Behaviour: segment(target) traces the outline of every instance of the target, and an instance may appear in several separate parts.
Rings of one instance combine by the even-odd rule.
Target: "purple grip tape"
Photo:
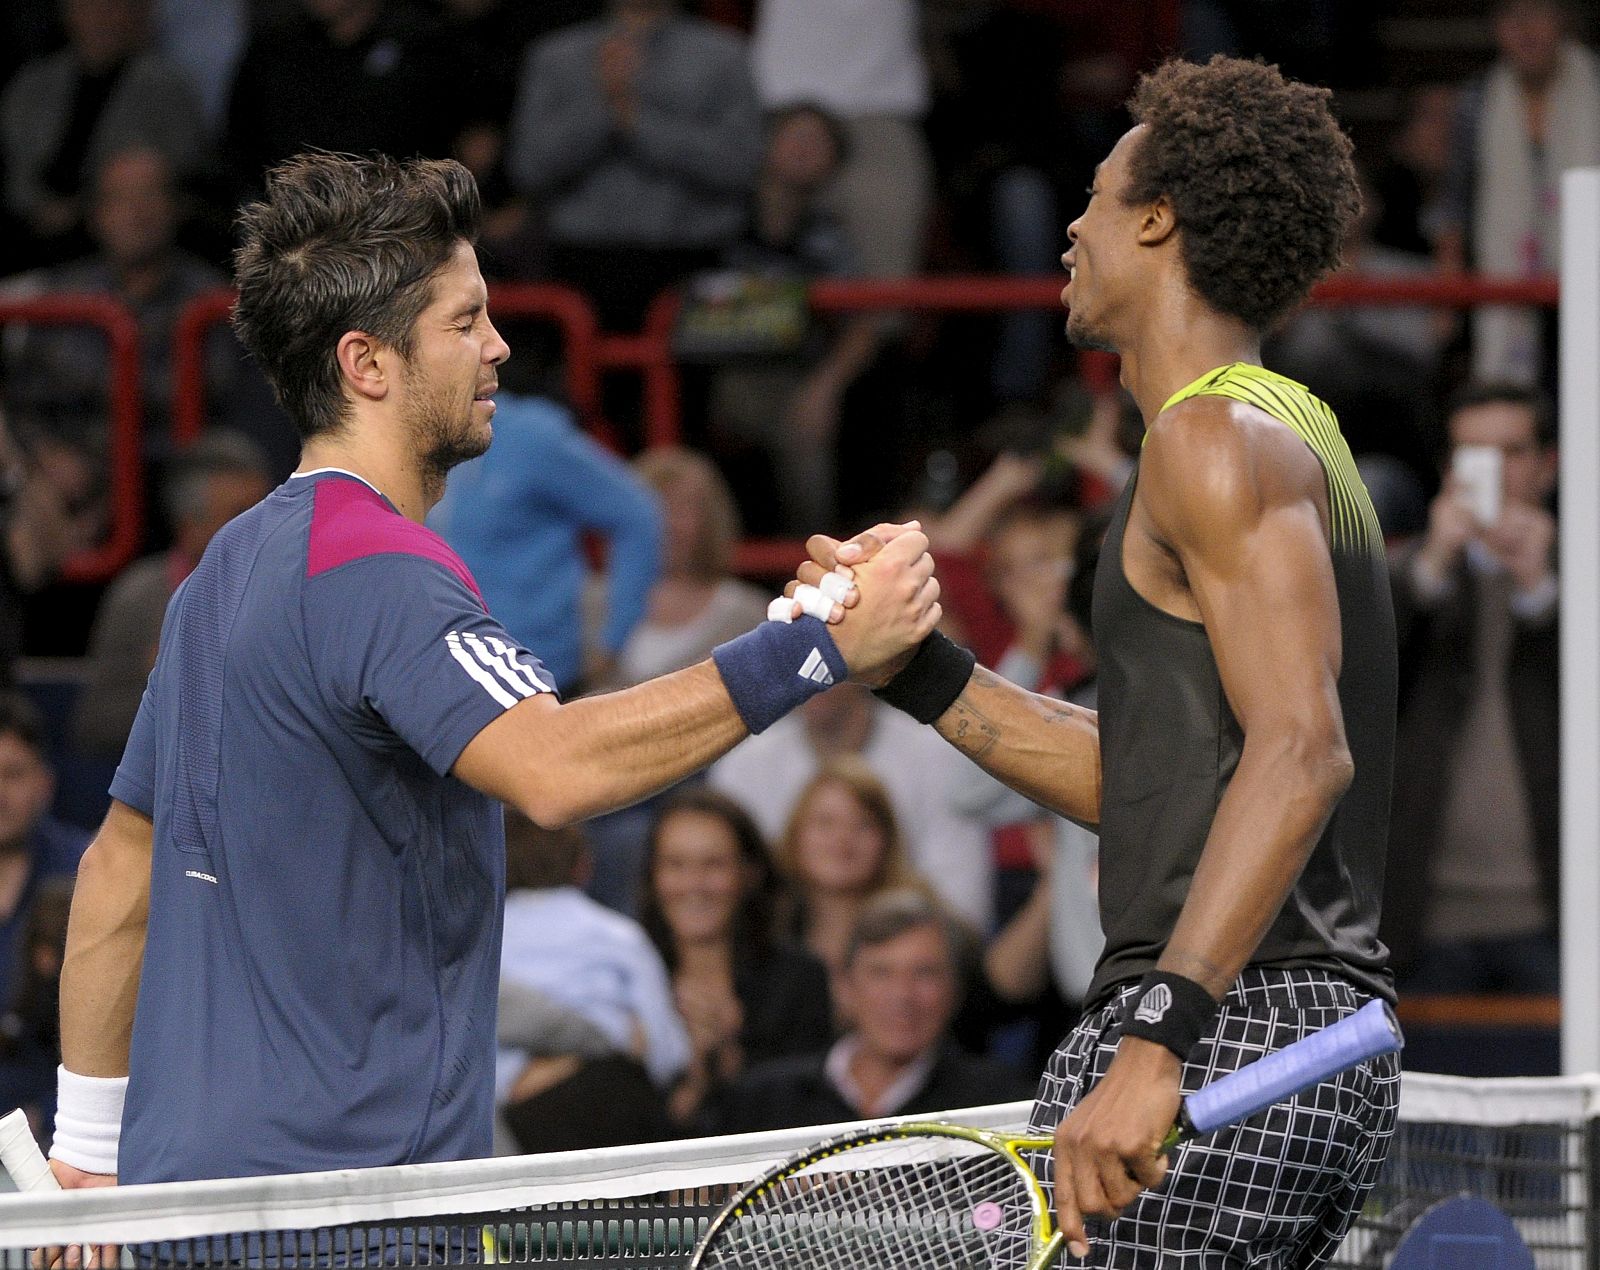
[[[1343,1020],[1213,1082],[1185,1099],[1185,1110],[1195,1133],[1203,1134],[1245,1118],[1368,1059],[1400,1050],[1404,1042],[1398,1024],[1387,1004],[1376,999]]]

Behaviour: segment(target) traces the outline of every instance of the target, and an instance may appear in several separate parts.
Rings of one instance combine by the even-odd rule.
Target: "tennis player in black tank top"
[[[1100,659],[1100,714],[1027,693],[972,663],[937,635],[883,692],[1014,789],[1101,832],[1101,911],[1108,942],[1083,1020],[1059,1048],[1043,1078],[1033,1121],[1057,1137],[1050,1181],[1075,1264],[1101,1266],[1220,1265],[1321,1266],[1332,1255],[1381,1166],[1393,1128],[1399,1074],[1393,1059],[1375,1060],[1235,1128],[1161,1158],[1155,1150],[1185,1092],[1393,992],[1377,932],[1393,747],[1395,640],[1381,540],[1370,504],[1330,410],[1300,386],[1260,368],[1260,337],[1338,263],[1340,241],[1359,204],[1349,144],[1328,111],[1328,95],[1259,64],[1219,57],[1205,67],[1173,62],[1142,80],[1130,105],[1137,123],[1098,168],[1087,208],[1070,229],[1067,335],[1077,344],[1121,353],[1121,379],[1147,421],[1142,456],[1117,508],[1095,584],[1095,633]],[[846,544],[814,538],[799,581],[815,585],[826,568],[862,566],[896,528],[882,525]]]

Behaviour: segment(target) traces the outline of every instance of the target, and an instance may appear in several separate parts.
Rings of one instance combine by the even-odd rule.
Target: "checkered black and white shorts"
[[[1091,1251],[1083,1261],[1064,1255],[1060,1265],[1126,1270],[1315,1270],[1330,1259],[1379,1174],[1394,1130],[1399,1087],[1399,1063],[1393,1055],[1369,1061],[1245,1121],[1177,1148],[1162,1186],[1145,1192],[1116,1221],[1090,1223]],[[1349,982],[1321,970],[1249,968],[1226,997],[1212,1029],[1183,1065],[1182,1090],[1187,1095],[1220,1076],[1345,1017],[1367,1001]],[[1121,1037],[1121,1019],[1137,984],[1130,984],[1104,1007],[1083,1019],[1055,1052],[1043,1076],[1030,1121],[1034,1130],[1048,1135],[1107,1071]],[[1035,1160],[1036,1172],[1049,1190],[1051,1159]]]

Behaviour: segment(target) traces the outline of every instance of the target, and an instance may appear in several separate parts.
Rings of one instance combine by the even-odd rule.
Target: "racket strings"
[[[702,1254],[701,1266],[729,1270],[822,1270],[879,1270],[939,1270],[1022,1267],[1027,1264],[1032,1238],[1032,1207],[1028,1185],[1011,1161],[996,1152],[941,1140],[905,1140],[854,1147],[777,1180],[726,1222]]]

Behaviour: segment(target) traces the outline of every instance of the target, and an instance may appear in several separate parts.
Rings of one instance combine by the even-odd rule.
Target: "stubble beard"
[[[491,437],[486,430],[479,430],[472,413],[474,402],[469,401],[464,413],[458,413],[453,402],[427,378],[416,383],[417,393],[404,415],[424,492],[436,500],[442,494],[446,478],[454,467],[482,455],[489,448]]]
[[[1065,330],[1068,341],[1077,349],[1114,353],[1118,350],[1107,333],[1095,329],[1079,317],[1077,310],[1069,310]]]

